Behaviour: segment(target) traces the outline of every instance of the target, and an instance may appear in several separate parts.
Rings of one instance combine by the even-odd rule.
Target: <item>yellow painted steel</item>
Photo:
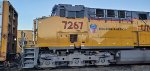
[[[0,53],[0,61],[2,61],[6,60],[6,55],[7,51],[6,53],[7,47],[7,42],[8,36],[7,38],[8,30],[8,22],[9,18],[8,20],[9,9],[9,5],[7,1],[4,1],[3,3],[3,7],[2,20],[2,38],[0,39],[2,39]]]
[[[48,17],[41,19],[38,20],[38,24],[34,25],[37,26],[37,33],[33,33],[37,36],[36,45],[38,47],[68,47],[72,45],[91,46],[139,46],[150,46],[150,41],[149,35],[150,37],[150,32],[141,30],[140,25],[145,25],[145,23],[140,20],[136,19],[133,19],[133,23],[130,23],[132,22],[126,20],[118,22],[120,21],[106,20],[108,21],[102,20],[94,20],[92,19],[88,20],[88,18],[76,18],[74,19],[61,17],[55,16],[51,16],[53,17]],[[83,22],[83,26],[82,29],[66,29],[64,21],[70,22],[71,21],[72,23],[77,22]],[[75,43],[71,43],[70,40],[70,34],[78,34],[78,41]],[[91,32],[90,25],[92,24],[96,24],[97,25],[97,29],[96,27],[95,32]],[[150,23],[150,21],[148,20],[144,20],[148,23]],[[138,31],[138,35],[137,33]]]
[[[0,55],[0,61],[4,61],[8,58],[5,57],[7,57],[7,53],[8,55],[15,54],[16,52],[16,44],[17,38],[16,40],[17,36],[16,38],[17,34],[17,30],[18,20],[18,14],[15,9],[10,3],[9,1],[3,1],[3,5],[2,9],[3,7],[2,14],[2,24],[1,29],[2,27],[1,31],[2,30],[1,36],[1,40]]]
[[[21,41],[21,32],[25,33],[25,37],[24,37],[27,43],[26,46],[34,45],[33,44],[33,34],[32,30],[18,30],[17,33],[17,53],[21,53],[22,48],[20,43]]]

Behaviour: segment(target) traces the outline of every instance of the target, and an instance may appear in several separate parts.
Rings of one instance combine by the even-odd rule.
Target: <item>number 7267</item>
[[[82,29],[83,25],[83,22],[77,22],[67,21],[69,22],[65,21],[62,21],[63,24],[64,22],[64,29]]]

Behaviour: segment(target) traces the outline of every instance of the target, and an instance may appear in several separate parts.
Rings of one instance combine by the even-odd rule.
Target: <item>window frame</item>
[[[59,11],[59,16],[61,17],[66,17],[66,10],[63,8],[62,7]],[[62,16],[61,14],[61,10],[64,10],[64,15]]]
[[[76,17],[74,18],[84,18],[85,14],[84,12],[86,11],[82,10],[80,11],[76,11]],[[78,17],[77,16],[77,12],[80,12],[80,15],[82,11],[83,12],[83,16],[81,17],[82,16]]]
[[[107,9],[106,12],[106,17],[109,18],[116,18],[116,15],[115,10]],[[108,14],[108,10],[113,11],[114,11],[114,17],[109,17]]]
[[[124,10],[118,10],[117,13],[117,17],[121,19],[125,19],[127,14],[126,15],[126,11]],[[119,17],[119,13],[120,11],[124,11],[124,18]]]
[[[98,10],[103,10],[103,17],[98,17],[97,14],[97,9],[95,9],[95,17],[102,18],[104,18],[106,14],[105,9],[100,9]]]
[[[67,11],[67,18],[84,18],[85,16],[85,11],[83,10],[79,11]],[[77,12],[83,12],[83,17],[77,17]],[[74,17],[70,17],[69,15],[69,12],[75,12]]]
[[[76,18],[76,11],[68,11],[67,16],[67,18]],[[72,12],[73,12],[74,12],[74,17],[72,17],[68,14]],[[72,15],[72,14],[71,13],[71,15]]]
[[[144,13],[139,13],[138,15],[138,19],[141,20],[148,20],[148,15]],[[146,15],[146,18],[140,18],[140,15]]]

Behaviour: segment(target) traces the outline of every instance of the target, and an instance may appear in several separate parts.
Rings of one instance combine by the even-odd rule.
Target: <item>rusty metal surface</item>
[[[3,1],[3,6],[2,21],[2,27],[1,25],[2,29],[1,29],[2,31],[1,36],[2,34],[1,41],[1,45],[0,49],[1,47],[0,52],[0,61],[2,61],[6,60],[6,54],[9,53],[13,53],[11,54],[16,53],[16,49],[17,41],[16,43],[17,39],[16,40],[17,36],[17,32],[18,20],[18,14],[14,8],[10,3],[9,1]]]

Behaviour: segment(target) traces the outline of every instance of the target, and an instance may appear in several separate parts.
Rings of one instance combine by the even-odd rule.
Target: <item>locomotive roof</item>
[[[126,11],[139,12],[143,12],[150,13],[150,12],[146,11],[139,11],[129,10],[117,9],[112,9],[100,8],[96,8],[86,7],[83,5],[74,5],[74,6],[70,4],[57,4],[59,5],[55,5],[52,10],[53,10],[58,7],[65,7],[67,9],[71,7],[74,8],[72,7],[79,8],[84,8],[93,9],[97,9],[110,10],[117,10]]]

